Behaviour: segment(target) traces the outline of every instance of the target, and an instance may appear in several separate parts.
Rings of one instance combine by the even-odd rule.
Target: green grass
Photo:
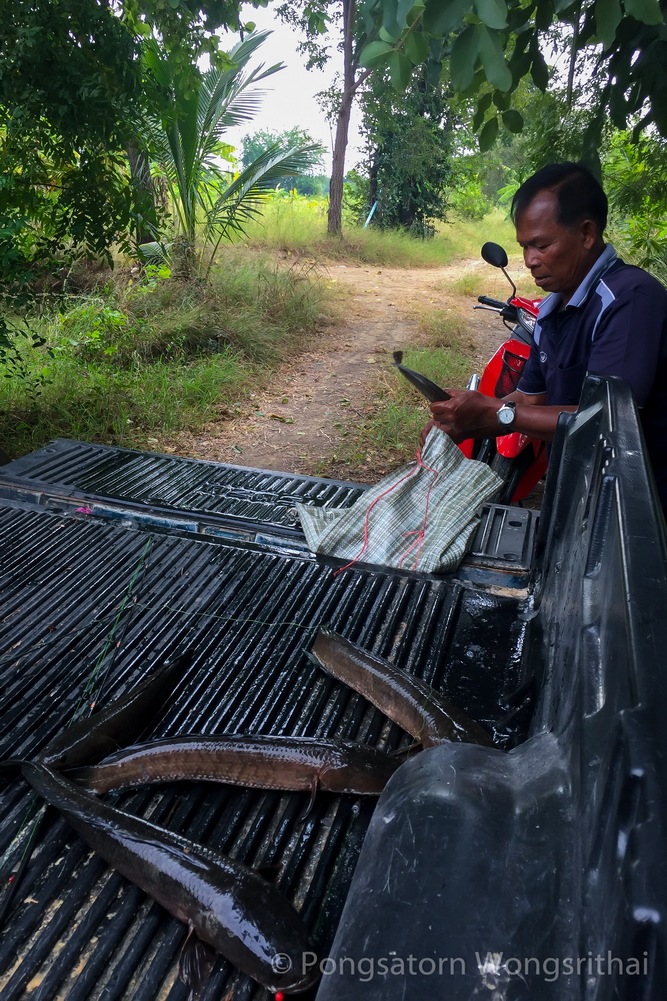
[[[399,231],[382,231],[372,225],[367,229],[345,221],[341,238],[327,236],[326,200],[296,196],[268,198],[261,216],[248,226],[246,236],[237,240],[243,246],[281,253],[287,256],[307,256],[319,261],[342,260],[386,266],[407,267],[437,267],[461,258],[474,258],[478,256],[481,244],[486,239],[502,243],[509,248],[515,245],[513,226],[500,210],[493,211],[483,222],[459,221],[438,224],[436,235],[432,239],[420,240]]]
[[[324,204],[314,199],[277,199],[269,204],[262,223],[255,222],[245,242],[222,249],[208,282],[181,283],[156,267],[140,280],[121,269],[114,275],[95,273],[86,294],[71,297],[63,311],[34,322],[47,343],[37,348],[19,339],[26,378],[0,378],[0,449],[12,457],[23,454],[58,436],[148,449],[159,447],[160,438],[182,429],[198,430],[220,410],[238,402],[288,354],[302,350],[322,320],[330,320],[340,294],[324,278],[327,260],[338,259],[404,267],[438,266],[478,254],[481,234],[510,246],[511,227],[498,211],[482,223],[445,224],[432,240],[422,241],[397,233],[347,226],[342,240],[327,238]],[[378,454],[382,449],[397,458],[410,456],[429,409],[407,383],[392,372],[379,386],[373,412],[351,449]],[[421,344],[405,354],[405,363],[443,384],[464,385],[473,363],[464,323],[459,329],[444,312],[423,314]]]
[[[188,364],[160,362],[144,367],[113,371],[102,365],[89,365],[84,368],[71,358],[53,363],[51,378],[38,395],[30,396],[16,380],[9,391],[3,387],[0,421],[0,447],[9,455],[19,455],[39,447],[52,438],[61,437],[116,444],[129,447],[149,447],[157,442],[160,435],[186,427],[199,427],[202,421],[213,414],[215,405],[231,393],[234,398],[247,388],[251,373],[232,352],[225,351],[213,357]]]
[[[419,441],[420,432],[431,416],[427,400],[394,368],[378,377],[371,410],[367,418],[357,426],[354,436],[343,448],[340,458],[349,463],[362,462],[374,464],[377,469],[389,468],[413,458]],[[456,320],[442,310],[423,312],[420,318],[420,339],[423,343],[404,352],[403,362],[405,366],[421,373],[444,388],[465,386],[475,363],[475,347],[464,321]]]
[[[307,341],[323,317],[329,314],[326,289],[309,267],[277,268],[270,261],[239,260],[233,255],[215,272],[210,283],[185,285],[170,278],[150,276],[140,284],[118,278],[93,295],[75,297],[64,312],[39,320],[35,327],[46,343],[34,348],[26,338],[16,338],[26,377],[0,378],[0,449],[12,457],[34,449],[57,436],[138,447],[154,447],[161,436],[185,428],[198,429],[222,407],[234,404],[288,352]]]
[[[484,294],[502,300],[508,299],[512,292],[512,287],[501,271],[482,263],[481,266],[467,271],[459,278],[441,283],[442,290],[475,301],[479,295]],[[539,297],[539,291],[524,265],[520,255],[513,254],[509,259],[507,271],[517,287],[517,294],[530,298]]]
[[[481,220],[470,220],[453,218],[451,222],[441,223],[441,235],[448,238],[452,247],[453,259],[478,259],[482,243],[489,241],[498,243],[504,246],[511,258],[515,255],[519,257],[514,226],[504,211],[495,209]]]

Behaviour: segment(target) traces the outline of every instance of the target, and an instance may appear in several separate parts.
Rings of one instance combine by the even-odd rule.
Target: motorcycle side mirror
[[[491,242],[486,242],[481,249],[481,256],[485,262],[497,268],[503,269],[507,267],[508,263],[508,257],[506,252],[503,247],[498,244]]]
[[[493,242],[486,242],[481,249],[481,255],[485,262],[497,268],[501,269],[503,273],[512,287],[512,295],[515,296],[517,291],[516,286],[507,272],[508,258],[507,254],[503,247]]]

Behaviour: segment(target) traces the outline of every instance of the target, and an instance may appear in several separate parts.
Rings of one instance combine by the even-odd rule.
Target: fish
[[[38,755],[38,761],[52,768],[61,769],[96,763],[113,751],[133,740],[154,721],[178,682],[192,663],[194,655],[192,651],[185,651],[153,672],[138,685],[122,696],[91,716],[78,720],[58,733]]]
[[[402,365],[403,351],[393,351],[394,360],[393,364],[408,380],[415,388],[431,402],[447,401],[451,399],[451,395],[435,383],[423,375]]]
[[[311,650],[312,659],[320,667],[361,694],[426,748],[449,741],[458,741],[493,746],[492,738],[483,727],[442,697],[440,693],[423,681],[374,654],[359,647],[328,629],[320,629]]]
[[[167,738],[129,747],[110,756],[98,764],[68,771],[67,775],[90,792],[102,793],[115,789],[175,780],[202,780],[240,785],[244,787],[293,791],[310,791],[312,797],[317,790],[358,795],[378,795],[401,762],[381,750],[352,741],[284,736],[229,734],[204,734]]]
[[[304,962],[307,954],[314,955],[309,935],[299,913],[279,890],[250,867],[146,820],[128,814],[90,794],[61,773],[39,762],[22,762],[22,776],[45,801],[59,810],[79,836],[116,871],[122,874],[188,926],[189,932],[180,966],[181,976],[196,994],[206,976],[206,950],[200,949],[203,943],[270,991],[301,993],[313,985],[319,973]]]

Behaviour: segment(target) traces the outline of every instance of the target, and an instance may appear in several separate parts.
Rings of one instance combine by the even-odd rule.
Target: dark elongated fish
[[[392,720],[426,747],[447,741],[460,741],[492,746],[492,739],[481,726],[455,707],[425,682],[328,630],[320,629],[312,648],[312,656],[319,666],[360,693]]]
[[[190,982],[197,977],[197,941],[205,943],[269,990],[301,993],[317,980],[317,971],[303,972],[303,956],[312,948],[305,928],[296,910],[277,889],[248,867],[145,820],[127,814],[99,800],[59,773],[39,763],[23,762],[22,775],[44,799],[59,810],[84,841],[112,867],[141,888],[191,929],[190,949],[180,965],[183,972],[190,965]]]
[[[431,402],[447,401],[452,397],[443,389],[425,376],[417,372],[402,365],[403,351],[393,351],[394,365],[408,380],[423,395]]]
[[[192,662],[194,653],[187,651],[153,672],[140,684],[102,710],[85,719],[81,719],[57,734],[41,752],[39,760],[50,767],[58,769],[97,762],[113,751],[133,740],[152,723],[159,713],[178,682]]]
[[[318,788],[327,791],[360,795],[378,795],[400,762],[380,750],[347,740],[328,740],[286,736],[221,734],[217,735],[192,735],[162,739],[119,751],[95,766],[73,769],[68,775],[89,790],[98,793],[145,784],[183,779],[213,781],[257,788],[315,792]]]

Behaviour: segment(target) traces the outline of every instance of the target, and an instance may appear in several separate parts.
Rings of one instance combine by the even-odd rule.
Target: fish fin
[[[214,949],[197,937],[192,925],[188,925],[189,931],[181,952],[179,963],[179,978],[189,990],[188,1001],[198,1001],[209,979],[215,961],[216,953]]]
[[[298,819],[298,823],[303,823],[307,819],[313,808],[319,785],[319,775],[317,772],[313,777],[311,785],[311,794],[307,805],[305,809]]]

